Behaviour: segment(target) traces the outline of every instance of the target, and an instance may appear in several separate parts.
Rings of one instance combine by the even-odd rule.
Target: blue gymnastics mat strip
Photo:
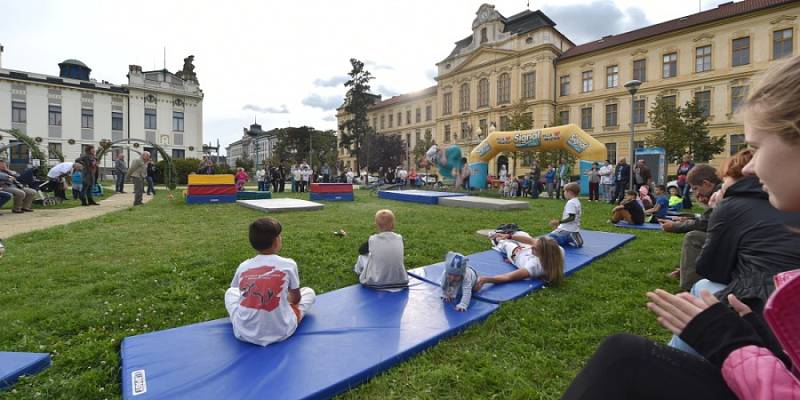
[[[354,285],[320,295],[292,337],[282,342],[263,347],[236,340],[228,318],[124,338],[121,346],[123,399],[307,399],[328,398],[352,388],[379,373],[434,345],[440,340],[484,319],[500,306],[473,299],[467,312],[456,312],[453,305],[441,301],[439,287],[411,278],[410,289],[397,292],[378,291]],[[134,388],[141,393],[134,395]]]
[[[0,352],[0,390],[7,388],[13,385],[21,375],[33,375],[47,368],[51,363],[51,359],[49,353],[9,352]]]
[[[654,230],[658,231],[662,230],[660,224],[656,223],[646,223],[639,225],[630,224],[624,221],[621,221],[613,225],[620,228],[634,229],[643,230]]]
[[[605,255],[636,237],[632,235],[582,230],[581,234],[585,243],[581,249],[565,248],[565,275],[568,276],[590,264],[594,260]],[[485,286],[479,293],[473,293],[473,297],[487,302],[500,303],[517,299],[543,287],[545,283],[537,278],[496,285]],[[481,275],[496,275],[516,270],[514,266],[506,262],[502,254],[493,249],[469,255],[469,264]],[[444,269],[444,262],[439,263],[407,271],[410,275],[433,284],[438,284]],[[492,245],[487,239],[487,247]]]
[[[382,190],[378,192],[379,198],[394,200],[427,204],[438,204],[438,199],[441,197],[446,197],[465,196],[465,194],[463,193],[430,191],[422,190]]]
[[[319,193],[311,192],[310,195],[310,200],[315,201],[354,201],[354,196],[353,192],[327,193]]]
[[[236,203],[237,195],[188,195],[186,198],[186,204],[197,204],[220,203]]]

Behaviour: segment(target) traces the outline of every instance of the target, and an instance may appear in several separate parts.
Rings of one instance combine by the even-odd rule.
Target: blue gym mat
[[[236,340],[228,318],[124,338],[121,346],[123,399],[295,399],[328,398],[347,390],[476,322],[483,320],[500,306],[473,299],[467,312],[458,312],[441,300],[439,287],[412,278],[409,290],[394,292],[378,291],[354,285],[320,295],[294,335],[285,341],[262,347]]]
[[[37,373],[50,366],[51,362],[50,355],[46,353],[12,352],[0,352],[0,390],[7,388],[13,385],[21,375],[32,375]]]
[[[378,192],[379,198],[402,201],[412,202],[426,204],[438,204],[438,199],[441,197],[448,197],[463,196],[467,195],[463,193],[430,191],[422,190],[382,190]]]
[[[584,239],[584,246],[578,249],[572,248],[565,249],[565,275],[568,276],[590,264],[594,260],[612,251],[633,239],[634,235],[581,230],[581,234]],[[479,293],[473,293],[473,298],[495,303],[500,303],[517,299],[539,289],[545,285],[543,281],[536,279],[529,279],[484,287]],[[502,254],[494,250],[488,250],[482,252],[469,255],[469,264],[481,275],[496,275],[513,271],[517,268],[506,262]],[[439,263],[407,271],[410,275],[434,284],[438,284],[444,269],[444,262]],[[491,245],[487,238],[487,246]]]
[[[646,223],[639,225],[630,224],[624,221],[621,221],[613,225],[620,228],[634,229],[643,230],[654,230],[658,231],[662,230],[661,228],[661,224],[655,223]]]
[[[310,201],[354,201],[354,196],[353,192],[333,193],[322,193],[310,192]]]
[[[186,198],[186,204],[200,204],[223,203],[235,203],[237,196],[235,195],[188,195]]]

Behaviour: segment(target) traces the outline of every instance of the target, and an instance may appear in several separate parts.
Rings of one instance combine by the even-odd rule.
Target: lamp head
[[[642,82],[638,80],[631,80],[624,84],[624,86],[632,96],[636,94],[637,93],[640,86],[641,86]]]

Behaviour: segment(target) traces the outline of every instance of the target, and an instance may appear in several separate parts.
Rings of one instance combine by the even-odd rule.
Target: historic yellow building
[[[540,11],[525,11],[506,18],[488,4],[481,5],[472,24],[472,34],[457,42],[452,52],[438,64],[437,86],[376,102],[368,116],[377,134],[400,134],[412,148],[428,131],[439,144],[459,144],[467,154],[479,142],[492,124],[503,131],[513,107],[522,107],[531,115],[535,129],[574,122],[607,146],[611,161],[629,155],[630,125],[633,116],[637,142],[643,142],[653,131],[646,115],[659,95],[681,104],[694,97],[708,114],[711,135],[727,137],[727,150],[712,162],[717,163],[744,146],[743,127],[733,114],[737,106],[743,100],[752,79],[775,61],[796,54],[800,5],[798,0],[745,0],[622,34],[609,36],[577,46],[555,28],[556,24]],[[633,100],[623,85],[634,78],[644,82]],[[509,161],[500,155],[490,166],[489,172],[496,174],[500,164]],[[353,166],[354,160],[344,151],[340,153],[344,166]],[[337,117],[340,122],[349,117],[341,110]],[[518,175],[527,169],[519,164],[516,169]]]

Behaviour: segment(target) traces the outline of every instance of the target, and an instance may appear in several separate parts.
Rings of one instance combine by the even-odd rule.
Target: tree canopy
[[[664,148],[667,158],[672,162],[678,162],[684,154],[691,154],[694,160],[700,162],[706,162],[725,149],[725,137],[710,137],[707,117],[703,115],[703,111],[697,104],[694,99],[688,101],[684,107],[676,107],[672,101],[659,96],[649,114],[652,125],[658,130],[645,140],[647,145]]]
[[[349,116],[347,120],[340,124],[341,138],[339,146],[348,150],[351,156],[355,155],[358,171],[365,163],[363,159],[365,155],[364,145],[369,146],[369,136],[375,132],[369,125],[367,115],[368,110],[375,100],[375,96],[370,93],[370,80],[374,79],[370,72],[364,69],[364,63],[354,58],[350,60],[352,69],[348,74],[351,78],[343,84],[348,88],[345,101],[344,110]]]
[[[376,171],[382,168],[385,171],[389,169],[393,169],[405,163],[406,159],[406,142],[398,135],[375,135],[370,140],[369,152],[367,159],[370,164],[367,165],[370,171]]]

